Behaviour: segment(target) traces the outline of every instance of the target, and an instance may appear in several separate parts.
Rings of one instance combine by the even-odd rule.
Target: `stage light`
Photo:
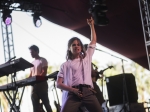
[[[104,26],[108,25],[109,21],[108,18],[107,18],[105,13],[109,10],[108,9],[105,3],[104,4],[104,0],[92,0],[90,1],[91,3],[91,8],[89,9],[89,13],[93,15],[92,16],[94,20],[96,25],[100,26]]]
[[[10,25],[12,23],[12,19],[11,15],[10,15],[12,11],[10,10],[5,10],[1,13],[3,13],[2,18],[3,18],[3,22],[7,25]]]
[[[40,14],[39,13],[35,13],[31,16],[33,16],[33,22],[36,27],[40,27],[42,24],[42,22],[40,18]]]

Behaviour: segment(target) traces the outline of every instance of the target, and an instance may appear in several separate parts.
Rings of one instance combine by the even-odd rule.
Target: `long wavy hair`
[[[68,59],[73,60],[73,55],[71,51],[70,50],[71,44],[76,40],[80,43],[81,47],[81,52],[83,56],[83,59],[86,55],[86,54],[83,44],[79,38],[75,37],[71,38],[68,42],[68,46],[67,51],[66,60],[70,60]]]

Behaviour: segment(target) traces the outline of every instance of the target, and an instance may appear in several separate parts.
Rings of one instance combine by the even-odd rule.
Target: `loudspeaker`
[[[122,111],[123,105],[124,104],[112,106],[109,108],[109,112],[147,112],[146,111],[144,107],[143,103],[131,103],[130,106],[130,111],[128,110],[128,111],[123,109]],[[128,105],[127,104],[125,105],[127,109],[128,109]]]
[[[146,112],[144,108],[144,107],[143,103],[131,103],[130,106],[131,112]]]
[[[121,74],[113,76],[107,77],[106,78],[106,84],[108,93],[109,103],[110,106],[116,105],[123,104],[123,77],[125,77],[126,86],[127,92],[129,103],[137,103],[138,97],[138,95],[136,87],[135,78],[133,74],[129,73],[130,74],[124,73],[126,74]],[[127,101],[127,99],[125,96],[125,101]]]

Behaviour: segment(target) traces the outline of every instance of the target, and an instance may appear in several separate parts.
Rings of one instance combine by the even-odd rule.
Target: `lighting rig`
[[[105,13],[109,10],[108,9],[105,3],[105,0],[90,0],[91,7],[90,7],[89,11],[90,15],[91,13],[96,25],[100,26],[104,26],[108,25],[109,21],[108,18],[107,18]]]
[[[0,0],[0,10],[1,26],[3,42],[4,53],[5,63],[6,61],[8,65],[9,60],[11,60],[14,56],[15,58],[14,46],[13,35],[11,23],[12,23],[12,18],[11,13],[14,11],[30,12],[33,17],[33,21],[35,26],[38,27],[40,27],[42,23],[40,17],[42,12],[41,9],[41,4],[39,3],[35,3],[31,1],[33,0]],[[10,112],[14,111],[15,112],[20,112],[20,103],[22,98],[22,94],[21,92],[21,97],[19,94],[18,89],[16,90],[17,89],[11,91],[13,92],[10,92],[9,97],[10,99],[12,99],[7,102],[9,103],[11,108],[10,107]],[[11,74],[12,77],[11,81],[13,82],[13,86],[14,84],[16,79],[15,74],[16,69],[14,69],[14,75]],[[18,96],[19,104],[17,103],[16,102],[16,97]],[[5,97],[8,98],[7,94],[4,93]],[[24,89],[23,90],[24,92]],[[20,99],[19,97],[20,96]]]
[[[42,23],[40,17],[42,12],[41,9],[41,4],[39,3],[35,3],[30,0],[1,0],[0,3],[0,11],[1,11],[3,15],[2,16],[3,21],[6,25],[10,25],[12,21],[12,17],[11,15],[12,11],[20,11],[34,13],[32,14],[33,18],[33,22],[36,27],[40,27]]]

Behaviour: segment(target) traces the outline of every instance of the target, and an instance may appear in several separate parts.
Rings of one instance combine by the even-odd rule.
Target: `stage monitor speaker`
[[[109,107],[109,112],[147,112],[144,107],[144,104],[143,103],[132,103],[130,104],[130,111],[128,110],[123,109],[123,104],[120,105],[111,106],[111,107]],[[128,109],[128,106],[126,105],[126,107]],[[123,110],[122,110],[123,109]]]
[[[130,106],[131,112],[146,112],[144,107],[143,103],[131,103]]]
[[[106,78],[106,84],[108,93],[109,103],[110,106],[116,105],[123,104],[123,79],[124,75],[125,75],[126,86],[127,92],[129,103],[137,103],[138,97],[138,95],[136,87],[135,78],[133,74],[129,73],[124,73],[126,74],[120,74],[118,75],[107,77]],[[125,101],[127,101],[127,99],[125,96]]]

